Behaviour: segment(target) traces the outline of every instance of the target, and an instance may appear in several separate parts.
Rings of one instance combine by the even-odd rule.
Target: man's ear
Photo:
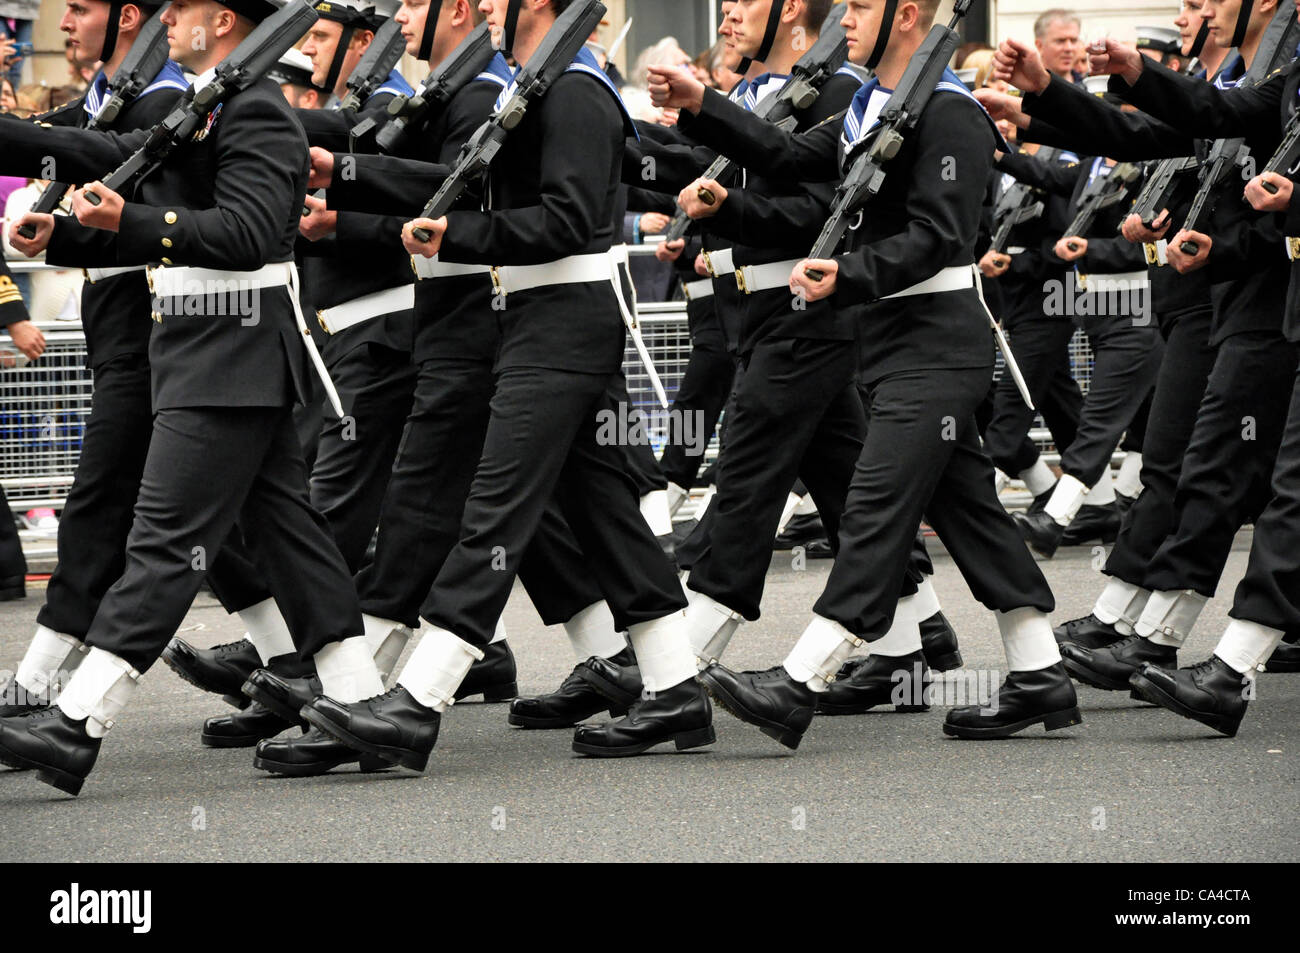
[[[138,29],[144,24],[146,18],[141,9],[133,4],[128,4],[122,7],[119,23],[119,34],[128,33]]]

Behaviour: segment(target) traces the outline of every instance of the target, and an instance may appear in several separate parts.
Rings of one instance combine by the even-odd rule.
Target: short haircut
[[[1034,33],[1035,39],[1042,39],[1046,34],[1048,27],[1055,22],[1063,22],[1072,23],[1077,27],[1081,27],[1081,20],[1075,13],[1063,8],[1052,8],[1042,13],[1034,22]]]
[[[807,25],[819,30],[829,15],[835,0],[807,0],[806,21]],[[774,2],[782,2],[782,0],[774,0]]]

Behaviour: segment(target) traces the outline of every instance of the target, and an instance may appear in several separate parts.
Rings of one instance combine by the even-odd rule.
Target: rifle
[[[474,29],[457,47],[420,85],[410,97],[399,95],[388,103],[387,117],[375,137],[379,149],[386,153],[391,153],[409,125],[420,123],[433,109],[443,110],[454,96],[485,69],[496,54],[492,45],[490,29],[486,22]],[[369,130],[361,127],[378,123],[373,119],[368,119],[352,131],[355,138]]]
[[[1141,169],[1133,163],[1119,163],[1105,176],[1098,176],[1086,186],[1080,198],[1080,208],[1063,237],[1082,236],[1090,227],[1101,210],[1123,201],[1131,185],[1141,177]],[[1067,247],[1072,251],[1077,250],[1079,244],[1067,241]]]
[[[1210,199],[1231,173],[1250,154],[1243,137],[1214,141],[1200,172],[1199,185],[1182,230],[1204,231],[1203,220],[1213,206]],[[1258,86],[1275,70],[1292,59],[1300,36],[1300,26],[1294,10],[1279,9],[1269,23],[1250,67],[1238,85],[1244,87]],[[1186,254],[1194,256],[1199,253],[1199,243],[1187,239],[1179,247]]]
[[[521,70],[510,90],[510,98],[474,134],[462,149],[455,168],[423,210],[422,217],[436,220],[446,214],[474,180],[486,173],[510,133],[524,118],[531,103],[542,97],[567,70],[606,11],[605,5],[595,0],[571,4],[558,18],[529,61]],[[426,229],[417,226],[412,233],[419,241],[428,242],[432,236]]]
[[[934,24],[922,44],[910,59],[898,87],[890,96],[879,114],[879,130],[868,149],[856,158],[837,189],[830,215],[809,257],[824,260],[833,254],[860,208],[878,194],[884,183],[886,172],[885,163],[896,156],[908,135],[914,130],[960,40],[955,28],[971,6],[972,0],[956,0],[952,17],[947,25]],[[816,282],[826,277],[818,269],[807,269],[805,273]]]
[[[1021,182],[1016,182],[1002,197],[994,211],[995,227],[990,250],[1004,254],[1013,226],[1036,219],[1043,214],[1044,208],[1040,190]]]
[[[120,192],[157,170],[173,151],[189,140],[200,129],[224,98],[249,86],[274,66],[285,51],[294,45],[319,16],[305,0],[290,0],[281,9],[264,21],[218,65],[207,83],[191,85],[175,108],[151,130],[144,144],[115,170],[102,180],[106,188]],[[100,205],[100,195],[87,191],[85,198],[92,205]]]
[[[405,40],[401,32],[401,25],[389,18],[375,33],[372,42],[358,61],[346,84],[346,92],[340,104],[340,110],[357,110],[383,85],[405,52]]]
[[[1300,142],[1300,111],[1290,116],[1282,139],[1274,153],[1261,172],[1272,172],[1287,175],[1295,173],[1300,163],[1300,155],[1297,150],[1297,146]],[[1271,194],[1276,194],[1278,190],[1277,186],[1270,182],[1262,182],[1262,187]]]
[[[1156,219],[1169,205],[1180,184],[1182,174],[1196,168],[1199,163],[1195,157],[1188,156],[1160,160],[1138,194],[1133,204],[1132,213],[1138,215],[1144,227],[1150,229]]]
[[[114,75],[110,88],[111,94],[84,128],[91,130],[110,130],[123,109],[137,98],[152,82],[168,61],[169,47],[166,38],[167,28],[155,14],[143,27]],[[52,181],[38,198],[30,211],[39,214],[49,214],[55,212],[70,184]],[[36,234],[36,228],[30,224],[21,226],[18,231],[23,238],[32,239]]]
[[[818,98],[822,87],[840,68],[847,58],[847,35],[840,22],[843,16],[842,8],[835,7],[822,25],[818,40],[792,67],[791,77],[777,93],[763,100],[753,111],[756,117],[772,123],[784,131],[790,131],[797,123],[794,112],[808,109]],[[720,154],[703,174],[702,178],[717,181],[732,173],[739,165],[731,159]],[[678,211],[665,234],[665,241],[674,241],[683,237],[693,221],[684,212]],[[711,207],[717,198],[708,188],[700,188],[699,193],[700,200]]]

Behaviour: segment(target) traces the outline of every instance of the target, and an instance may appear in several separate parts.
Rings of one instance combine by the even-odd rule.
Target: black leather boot
[[[323,691],[319,678],[314,675],[303,677],[284,677],[265,669],[258,669],[249,676],[242,689],[244,694],[287,722],[301,722],[300,710]]]
[[[544,729],[571,728],[590,717],[606,710],[616,717],[624,716],[631,701],[621,706],[613,703],[580,674],[585,663],[580,663],[555,692],[535,697],[514,699],[511,703],[508,724],[527,729]]]
[[[621,714],[641,697],[643,687],[638,666],[634,655],[630,649],[625,649],[607,659],[594,656],[579,664],[573,672],[607,700],[607,706]]]
[[[1086,505],[1081,507],[1077,515],[1065,529],[1062,535],[1061,544],[1067,546],[1082,545],[1093,542],[1111,543],[1117,539],[1121,520],[1118,508],[1115,503],[1098,505]]]
[[[479,694],[483,695],[485,703],[494,703],[507,701],[517,696],[517,671],[515,659],[507,642],[503,641],[483,646],[484,658],[474,662],[454,695],[456,701]]]
[[[381,695],[352,704],[341,703],[321,694],[302,710],[303,717],[312,725],[351,748],[374,755],[416,771],[423,771],[437,739],[441,714],[419,703],[408,691],[399,685]]]
[[[808,514],[796,514],[787,521],[785,528],[774,540],[774,550],[788,550],[813,542],[826,540],[827,534],[819,512],[815,512]]]
[[[1131,676],[1130,685],[1134,695],[1188,718],[1199,722],[1229,737],[1235,736],[1246,710],[1250,693],[1250,680],[1233,669],[1215,655],[1189,668],[1168,669],[1145,663]]]
[[[49,705],[49,701],[40,695],[28,691],[17,682],[15,677],[10,677],[0,690],[0,718],[16,717],[36,711]]]
[[[344,764],[358,764],[361,772],[372,772],[392,767],[392,762],[368,753],[361,752],[347,746],[316,728],[312,728],[301,736],[288,739],[271,739],[259,741],[255,752],[254,767],[276,774],[299,777],[320,775]]]
[[[943,726],[944,734],[967,739],[995,739],[1006,738],[1034,724],[1042,723],[1047,732],[1082,723],[1075,689],[1062,665],[1058,663],[1045,669],[1028,672],[1010,672],[987,707],[976,705],[955,708],[950,711]]]
[[[1069,621],[1053,628],[1053,633],[1058,645],[1072,644],[1081,648],[1092,649],[1102,648],[1117,643],[1125,637],[1115,629],[1114,625],[1103,622],[1092,613],[1087,616]]]
[[[845,715],[862,714],[877,706],[893,704],[898,713],[929,711],[929,687],[931,680],[923,653],[919,651],[902,657],[869,656],[859,664],[847,678],[838,677],[826,691],[818,695],[817,713],[827,715]]]
[[[103,739],[90,737],[86,732],[86,720],[74,721],[55,705],[25,715],[0,719],[0,761],[13,768],[35,770],[38,779],[74,796],[79,793],[98,756]]]
[[[1064,530],[1044,509],[1033,513],[1013,513],[1012,517],[1016,524],[1022,537],[1031,548],[1046,558],[1052,558],[1061,542]]]
[[[960,669],[964,665],[955,631],[942,612],[938,612],[919,623],[922,649],[928,668],[938,672]]]
[[[672,741],[678,750],[700,747],[715,742],[711,708],[705,691],[693,678],[634,703],[625,718],[599,725],[579,725],[575,731],[572,749],[577,753],[600,757],[620,757],[640,754],[657,745]]]
[[[1278,645],[1264,666],[1264,671],[1271,673],[1291,673],[1300,672],[1300,645],[1296,634],[1289,633]]]
[[[254,671],[262,667],[260,656],[251,641],[244,639],[218,645],[208,649],[199,649],[178,638],[173,638],[162,652],[162,659],[180,678],[204,691],[219,695],[233,706],[242,709],[249,705],[249,700],[242,692],[242,685]]]
[[[715,662],[700,673],[700,680],[717,703],[734,716],[756,726],[764,733],[792,749],[796,749],[811,722],[818,703],[818,693],[791,678],[783,665],[762,671],[733,672]]]
[[[291,722],[286,720],[255,701],[246,709],[237,713],[209,718],[205,720],[200,740],[204,746],[216,748],[239,748],[255,746],[261,740],[271,738],[295,726],[305,728],[305,723],[300,718]]]
[[[1135,634],[1124,638],[1110,646],[1090,650],[1066,643],[1060,647],[1065,669],[1076,680],[1096,688],[1116,691],[1128,691],[1130,678],[1143,663],[1150,663],[1160,668],[1177,668],[1177,648],[1158,644]]]

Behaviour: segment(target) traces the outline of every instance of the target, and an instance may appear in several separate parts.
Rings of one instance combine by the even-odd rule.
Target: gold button
[[[173,211],[169,211],[165,213],[164,218],[165,223],[171,225],[176,223],[178,219],[177,214]]]
[[[162,323],[162,317],[161,313],[157,311],[153,311],[151,314],[152,319],[158,323]]]
[[[163,247],[168,248],[173,247],[173,241],[169,238],[165,237],[161,239],[161,243]]]
[[[166,257],[161,258],[161,263],[166,266],[170,266],[173,265],[173,261]]]

